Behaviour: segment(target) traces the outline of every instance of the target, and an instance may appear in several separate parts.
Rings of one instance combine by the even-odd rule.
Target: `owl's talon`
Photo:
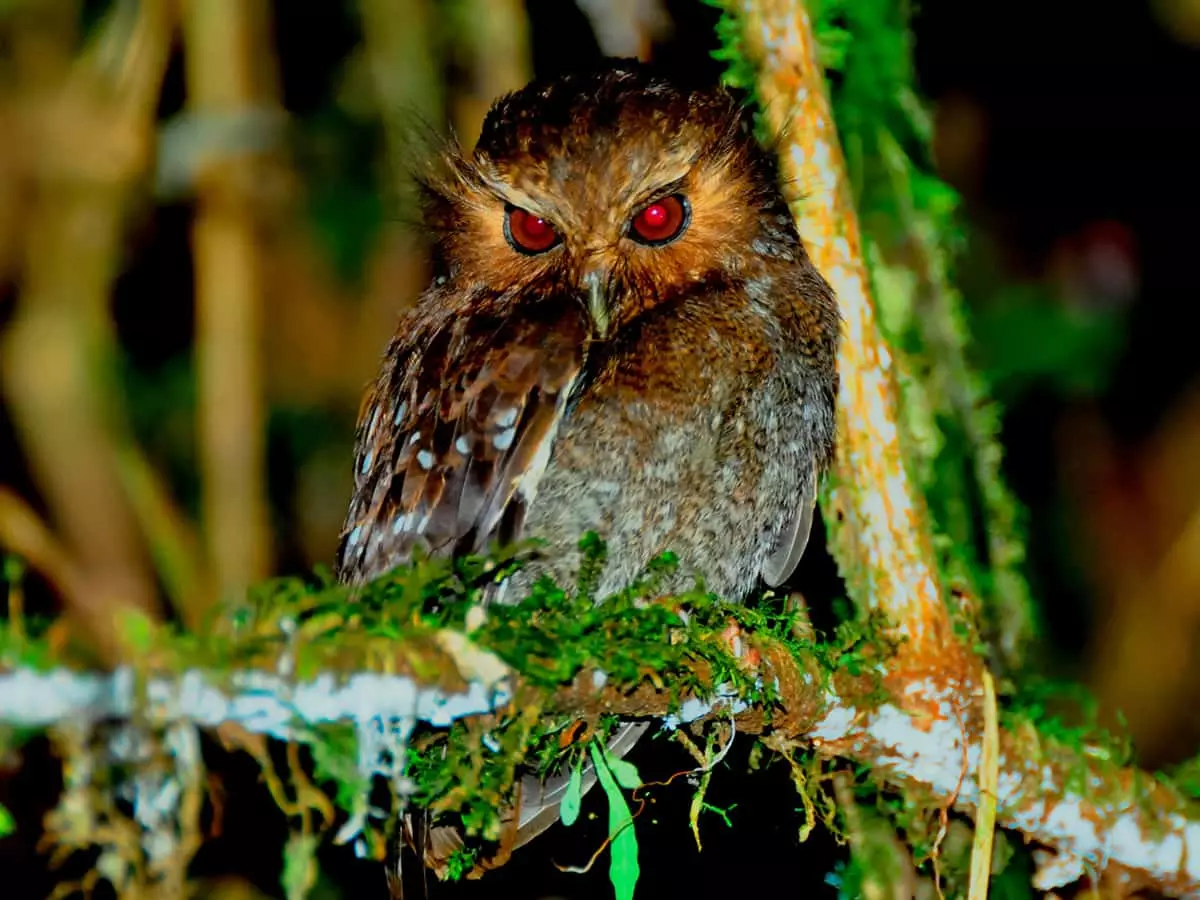
[[[739,659],[744,668],[755,669],[761,661],[761,655],[757,649],[743,642],[741,629],[736,621],[731,620],[721,636],[723,641],[728,645],[733,656]]]

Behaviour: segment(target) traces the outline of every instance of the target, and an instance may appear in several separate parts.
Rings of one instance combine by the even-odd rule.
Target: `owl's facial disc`
[[[681,177],[640,192],[641,200],[616,198],[598,214],[591,203],[562,204],[535,191],[527,191],[498,179],[492,185],[497,200],[503,203],[503,236],[512,250],[524,257],[546,257],[546,265],[561,273],[572,272],[591,324],[594,338],[605,341],[621,317],[618,307],[625,292],[617,272],[628,274],[631,250],[643,260],[635,265],[645,267],[659,250],[675,243],[686,234],[692,221],[692,204],[682,189]],[[609,210],[616,210],[625,209],[614,218]]]

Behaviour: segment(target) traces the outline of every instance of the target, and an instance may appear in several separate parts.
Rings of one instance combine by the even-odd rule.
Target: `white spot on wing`
[[[434,463],[434,456],[429,450],[420,450],[417,454],[417,459],[418,463],[423,469],[427,470],[431,469]]]
[[[532,503],[537,491],[537,486],[548,464],[564,410],[566,398],[570,396],[575,379],[571,380],[556,397],[555,417],[526,469],[520,474],[514,486],[514,492],[523,499],[527,506]],[[481,530],[488,533],[495,526],[503,510],[493,505],[485,513],[481,522]],[[500,592],[493,598],[497,603],[508,583],[507,579],[500,587]],[[499,446],[501,436],[497,436],[495,443]],[[507,444],[511,444],[512,438],[510,434]]]
[[[493,439],[493,443],[497,450],[506,451],[511,447],[515,437],[515,428],[509,427],[497,434]]]
[[[469,454],[471,449],[470,443],[467,437],[464,435],[457,438],[455,442],[455,449],[461,454],[465,456]]]
[[[511,407],[498,419],[498,426],[503,429],[507,429],[515,425],[518,413],[517,407]]]
[[[402,401],[395,407],[394,420],[394,425],[399,426],[403,420],[407,413],[408,405],[406,401]]]

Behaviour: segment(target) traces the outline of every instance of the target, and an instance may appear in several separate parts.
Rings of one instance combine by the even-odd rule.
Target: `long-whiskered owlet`
[[[597,69],[533,83],[493,104],[473,153],[450,150],[425,185],[425,223],[435,244],[436,277],[397,328],[363,408],[357,436],[354,493],[342,537],[338,572],[344,581],[364,581],[410,560],[414,546],[436,554],[474,553],[527,536],[548,542],[538,560],[504,589],[505,599],[520,599],[529,579],[546,572],[565,586],[575,581],[581,535],[594,531],[608,544],[598,598],[625,587],[665,550],[677,554],[684,579],[701,573],[708,589],[732,603],[742,601],[760,581],[777,586],[793,572],[808,539],[819,476],[830,459],[833,439],[839,316],[831,288],[810,262],[784,198],[773,156],[755,143],[748,113],[722,88],[686,88],[633,61],[610,61]],[[522,805],[521,823],[538,819],[536,804]]]

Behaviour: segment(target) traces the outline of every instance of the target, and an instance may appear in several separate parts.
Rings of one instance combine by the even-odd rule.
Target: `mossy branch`
[[[799,0],[745,0],[725,4],[736,15],[742,59],[757,71],[755,87],[767,127],[776,139],[781,168],[802,236],[816,266],[834,286],[845,322],[839,365],[841,377],[837,449],[831,488],[822,507],[830,524],[833,550],[854,600],[862,608],[883,610],[895,629],[908,637],[907,650],[918,670],[946,653],[960,653],[942,595],[925,502],[907,466],[891,350],[881,332],[864,257],[858,219],[808,12]]]
[[[823,73],[833,51],[844,56],[849,34],[822,49],[815,38],[813,18],[832,3],[815,0],[724,0],[723,34],[731,81],[753,90],[761,107],[764,137],[774,143],[801,233],[816,265],[835,287],[845,322],[840,371],[838,451],[830,487],[822,505],[831,534],[831,546],[858,609],[883,613],[890,635],[905,637],[899,653],[888,662],[888,702],[864,717],[834,703],[830,715],[845,714],[845,735],[826,742],[819,727],[809,734],[822,751],[858,758],[881,777],[933,786],[937,795],[971,810],[977,799],[982,661],[974,652],[975,617],[955,608],[954,597],[972,604],[983,598],[949,593],[933,542],[935,528],[922,490],[919,447],[914,447],[897,384],[900,362],[883,329],[852,187]],[[1152,876],[1164,891],[1195,891],[1194,874],[1186,874],[1200,829],[1186,819],[1180,798],[1165,799],[1134,772],[1100,773],[1085,759],[1050,755],[1031,727],[1000,736],[999,821],[1068,851],[1040,872],[1037,887],[1056,887],[1084,874],[1084,863],[1099,871],[1116,859],[1116,850],[1135,830],[1136,810],[1160,806],[1172,823],[1171,862]],[[992,544],[994,577],[1012,577],[1020,554],[1012,550],[1014,529],[989,432],[973,419],[965,423],[985,497],[984,515]],[[1083,764],[1085,775],[1106,798],[1123,798],[1129,813],[1103,815],[1078,792],[1062,790]],[[1002,659],[1015,660],[1027,628],[1021,621],[1003,637]],[[1000,599],[1020,618],[1028,613],[1022,587],[1008,583]],[[948,350],[952,371],[944,377],[963,377],[960,344]],[[943,272],[929,279],[944,288]],[[1096,858],[1078,848],[1095,847]]]
[[[986,715],[982,690],[947,690],[947,671],[929,671],[922,685],[889,673],[891,647],[865,635],[839,648],[796,639],[787,628],[748,611],[741,637],[755,652],[738,660],[723,651],[727,610],[698,594],[681,602],[694,612],[684,620],[679,607],[617,602],[615,612],[599,607],[588,630],[626,632],[631,643],[654,634],[675,649],[639,672],[618,647],[606,661],[593,641],[587,654],[574,657],[568,679],[555,685],[562,672],[538,671],[539,648],[555,643],[560,629],[575,626],[580,617],[572,599],[535,618],[531,613],[542,601],[505,613],[471,639],[457,629],[421,627],[400,635],[399,646],[422,649],[381,656],[340,651],[338,643],[366,641],[384,620],[349,628],[337,643],[315,638],[324,603],[311,604],[304,616],[270,619],[293,629],[283,646],[264,654],[265,632],[255,625],[240,643],[220,648],[158,634],[143,638],[146,667],[103,675],[26,665],[0,669],[0,722],[25,727],[82,727],[108,719],[133,720],[143,729],[168,731],[181,725],[220,726],[234,723],[246,732],[295,741],[331,722],[351,726],[356,737],[342,753],[365,787],[374,775],[397,774],[378,764],[378,750],[389,741],[401,751],[418,721],[444,728],[463,719],[531,710],[597,721],[607,715],[659,719],[667,729],[711,717],[733,720],[739,732],[766,735],[777,750],[807,744],[826,757],[837,757],[865,765],[881,783],[919,789],[930,804],[975,813]],[[997,823],[1049,848],[1037,885],[1046,890],[1115,865],[1134,872],[1170,895],[1200,892],[1200,817],[1171,783],[1121,765],[1104,744],[1063,742],[1040,734],[1029,721],[1017,720],[1000,732]],[[344,833],[352,836],[365,815],[352,791],[337,801],[358,823]],[[214,652],[244,659],[227,670],[213,665]],[[0,659],[30,658],[11,644]],[[914,709],[913,696],[942,698]],[[524,658],[525,675],[510,663]]]

